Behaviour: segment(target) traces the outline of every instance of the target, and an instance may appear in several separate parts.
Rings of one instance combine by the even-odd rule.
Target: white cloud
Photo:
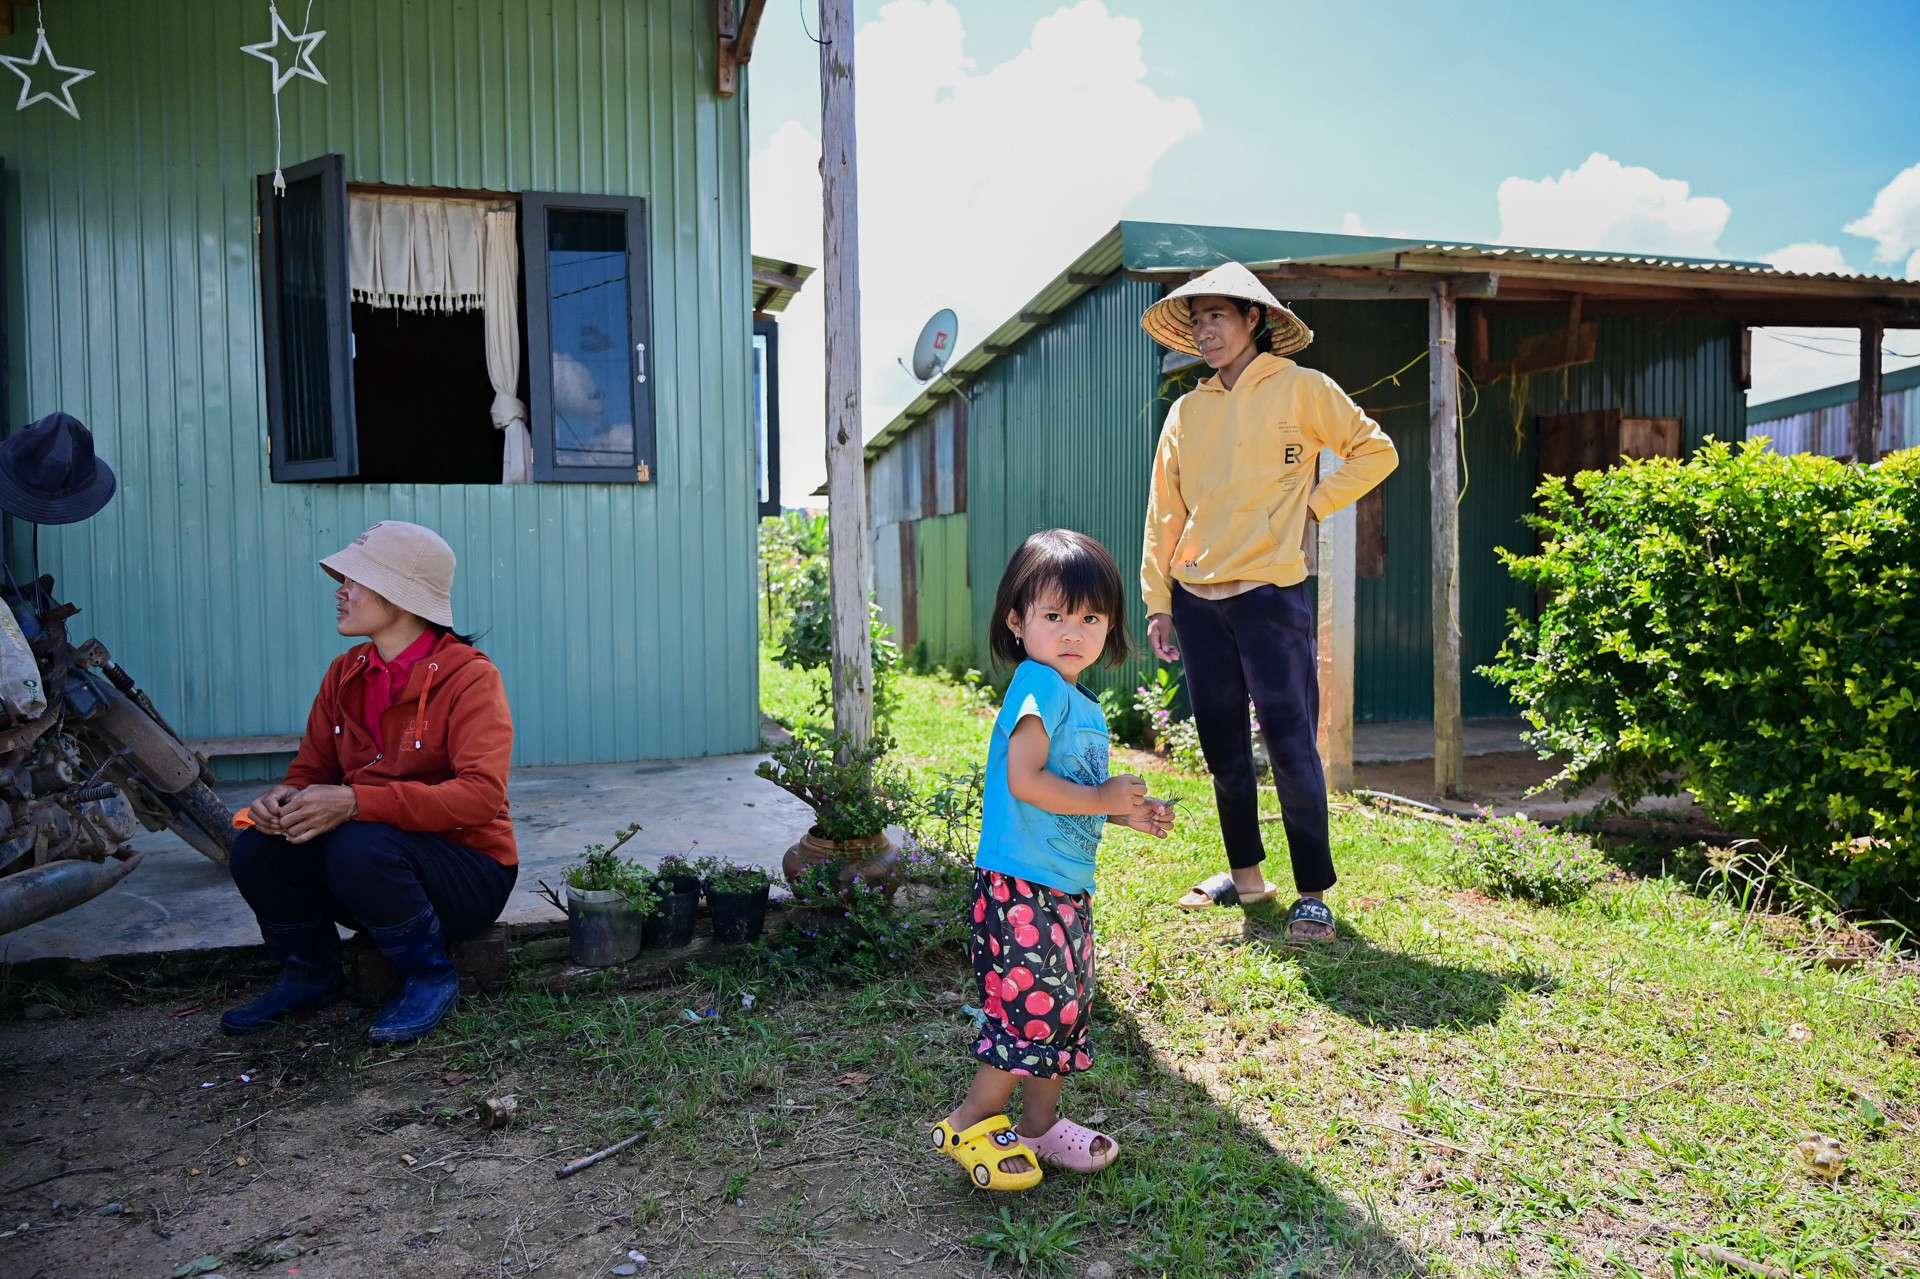
[[[1118,219],[1147,185],[1153,166],[1176,142],[1202,127],[1197,108],[1187,99],[1164,98],[1146,84],[1139,21],[1112,16],[1098,0],[1086,0],[1036,20],[1026,49],[985,71],[966,56],[961,15],[945,0],[894,0],[858,33],[856,50],[861,242],[864,430],[874,433],[920,390],[895,359],[907,355],[924,320],[937,308],[951,305],[960,317],[960,351],[968,351]],[[752,160],[755,250],[817,264],[821,257],[817,136],[811,127],[789,121]],[[801,294],[782,323],[783,490],[792,504],[824,477],[820,291],[817,283]]]
[[[1778,269],[1812,274],[1833,273],[1851,273],[1852,269],[1846,261],[1842,250],[1835,246],[1813,241],[1804,241],[1785,246],[1763,256],[1762,260]]]
[[[1359,213],[1348,211],[1343,214],[1341,228],[1342,233],[1353,235],[1370,235],[1375,234],[1366,228]]]
[[[1717,240],[1728,220],[1731,206],[1717,197],[1693,196],[1686,181],[1661,177],[1648,168],[1624,165],[1596,151],[1578,168],[1535,181],[1513,176],[1498,187],[1501,243],[1530,247],[1619,251],[1708,257],[1718,255]]]
[[[1848,233],[1876,240],[1876,255],[1880,261],[1896,262],[1905,257],[1905,276],[1910,279],[1920,279],[1920,163],[1900,173],[1877,194],[1868,213],[1845,227]]]

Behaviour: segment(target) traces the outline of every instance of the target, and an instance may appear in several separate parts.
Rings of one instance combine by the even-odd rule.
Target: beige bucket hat
[[[1194,356],[1202,354],[1192,340],[1190,300],[1195,296],[1218,295],[1243,300],[1265,306],[1274,355],[1288,355],[1306,348],[1313,340],[1313,332],[1289,309],[1280,303],[1247,267],[1237,262],[1228,262],[1179,287],[1146,310],[1140,323],[1147,334],[1163,346]]]
[[[342,550],[319,561],[322,568],[336,580],[353,579],[403,609],[437,625],[452,628],[453,622],[450,595],[457,559],[450,545],[430,528],[399,521],[382,521],[372,526]]]

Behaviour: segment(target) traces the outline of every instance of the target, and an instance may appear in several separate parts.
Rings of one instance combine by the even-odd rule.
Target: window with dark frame
[[[641,198],[528,193],[521,195],[522,262],[526,299],[529,402],[537,481],[650,482],[656,465],[651,386],[648,380],[649,325],[645,202]]]
[[[779,341],[777,322],[769,318],[755,318],[753,330],[754,404],[756,435],[758,515],[761,519],[781,514],[780,459]]]
[[[345,157],[331,154],[286,169],[284,194],[264,174],[257,183],[270,478],[276,482],[345,481],[468,484],[501,482],[503,434],[489,420],[493,394],[479,312],[385,310],[353,301]],[[534,454],[533,479],[543,482],[648,482],[657,476],[651,386],[648,380],[650,333],[645,202],[637,198],[522,192],[519,200],[524,395]],[[777,510],[777,468],[771,489]]]

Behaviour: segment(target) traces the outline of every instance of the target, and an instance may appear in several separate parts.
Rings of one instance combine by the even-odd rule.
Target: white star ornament
[[[324,30],[295,35],[275,9],[272,14],[273,34],[271,40],[242,47],[244,52],[267,61],[274,66],[273,92],[276,96],[288,81],[295,76],[302,76],[323,84],[328,83],[312,61],[314,48],[326,34]],[[292,49],[284,68],[275,50],[281,46],[283,36]]]
[[[71,95],[72,86],[93,75],[95,71],[60,65],[52,55],[44,30],[38,33],[32,56],[27,58],[0,54],[0,62],[22,79],[22,87],[16,110],[23,110],[36,102],[49,101],[76,119],[80,117]],[[33,68],[43,65],[65,78],[56,89],[45,89],[33,92]]]

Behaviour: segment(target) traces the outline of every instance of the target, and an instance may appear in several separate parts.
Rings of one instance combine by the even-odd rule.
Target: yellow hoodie
[[[1307,577],[1302,545],[1308,513],[1320,520],[1353,502],[1384,479],[1398,463],[1390,438],[1328,376],[1264,352],[1248,365],[1229,392],[1216,377],[1206,378],[1171,407],[1160,437],[1151,483],[1141,575],[1142,592],[1148,615],[1171,612],[1172,581],[1202,584],[1256,582],[1288,587]],[[1315,484],[1317,455],[1325,447],[1344,459],[1338,470]]]

